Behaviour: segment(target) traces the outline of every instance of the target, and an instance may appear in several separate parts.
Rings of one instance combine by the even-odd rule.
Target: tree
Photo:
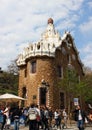
[[[85,76],[81,82],[79,83],[82,84],[81,87],[82,85],[81,90],[81,95],[83,95],[83,98],[85,102],[90,102],[92,105],[92,71],[89,75],[89,73],[85,75]]]
[[[17,94],[18,92],[18,76],[17,75],[13,75],[13,74],[7,72],[3,72],[0,77],[0,94],[6,93],[10,93]]]
[[[74,69],[71,69],[67,68],[65,73],[63,79],[61,79],[59,83],[59,87],[61,87],[66,93],[68,97],[68,103],[67,101],[68,105],[68,115],[70,112],[70,107],[71,97],[72,99],[74,98],[78,98],[79,100],[80,105],[83,107],[84,107],[85,103],[89,103],[92,104],[92,72],[91,70],[89,74],[89,71],[85,71],[87,72],[80,81],[79,78],[79,77],[77,73]],[[88,70],[90,69],[85,69]]]
[[[7,72],[11,73],[15,75],[18,75],[18,68],[16,62],[16,60],[12,60],[10,64],[7,68]]]
[[[70,114],[70,105],[72,96],[75,95],[76,91],[76,89],[75,89],[77,85],[79,82],[78,76],[75,70],[73,69],[67,68],[65,73],[63,79],[61,79],[59,83],[59,87],[60,87],[65,91],[68,98],[66,99],[68,99],[67,104],[68,110],[68,114]]]
[[[17,95],[18,93],[18,68],[15,61],[16,60],[12,61],[11,62],[11,63],[8,67],[7,71],[3,71],[3,73],[0,73],[0,94],[7,93],[12,93]]]

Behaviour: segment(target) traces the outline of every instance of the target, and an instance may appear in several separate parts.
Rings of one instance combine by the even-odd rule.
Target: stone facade
[[[64,72],[68,65],[74,68],[77,72],[80,78],[82,78],[83,74],[82,64],[79,57],[77,49],[76,49],[74,41],[70,33],[69,32],[65,32],[65,34],[61,37],[60,38],[60,34],[55,30],[53,22],[53,19],[50,18],[48,21],[48,25],[45,32],[42,34],[41,39],[39,42],[31,44],[26,48],[24,50],[23,54],[19,55],[19,57],[17,61],[17,64],[19,68],[19,96],[26,97],[27,99],[24,104],[27,106],[28,106],[32,103],[38,104],[39,105],[43,105],[45,102],[45,105],[50,106],[51,106],[54,108],[60,108],[62,93],[63,95],[64,91],[58,87],[58,80],[62,79],[63,77]],[[45,90],[40,88],[44,88],[43,83],[42,85],[42,80],[49,84],[48,90],[46,87],[46,83],[45,86],[46,91],[43,91]],[[66,106],[66,97],[64,93],[64,106]],[[34,67],[33,70],[35,67],[35,72],[32,72],[32,67]],[[60,98],[60,94],[61,92],[61,96]],[[35,64],[34,65],[34,66],[31,65]]]

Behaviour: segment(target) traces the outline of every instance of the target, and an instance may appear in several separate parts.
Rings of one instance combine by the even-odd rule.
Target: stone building
[[[58,80],[62,80],[64,73],[65,69],[69,66],[75,69],[76,69],[77,73],[80,78],[84,75],[83,74],[82,64],[79,57],[79,54],[75,45],[74,40],[70,32],[65,32],[62,37],[56,29],[55,31],[54,23],[52,18],[49,18],[48,21],[46,30],[42,33],[41,38],[38,42],[29,44],[28,47],[24,48],[23,54],[20,54],[17,60],[17,64],[19,68],[19,96],[25,97],[28,99],[24,102],[26,106],[30,105],[31,103],[35,103],[39,105],[44,105],[51,106],[54,108],[64,108],[66,105],[66,97],[67,97],[64,91],[59,87],[58,86]]]

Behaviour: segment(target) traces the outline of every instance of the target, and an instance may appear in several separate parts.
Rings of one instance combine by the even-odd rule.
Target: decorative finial
[[[49,23],[53,24],[53,19],[51,18],[48,19],[48,25]]]

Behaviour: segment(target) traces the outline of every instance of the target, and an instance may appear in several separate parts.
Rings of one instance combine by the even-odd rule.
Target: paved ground
[[[78,128],[76,127],[76,125],[71,125],[71,126],[69,125],[67,129],[66,128],[64,130],[78,130]],[[27,127],[21,127],[20,130],[29,130],[28,126]],[[92,126],[88,126],[85,128],[85,130],[92,130]],[[57,130],[57,129],[52,129],[52,130]],[[59,130],[59,129],[58,130]]]

